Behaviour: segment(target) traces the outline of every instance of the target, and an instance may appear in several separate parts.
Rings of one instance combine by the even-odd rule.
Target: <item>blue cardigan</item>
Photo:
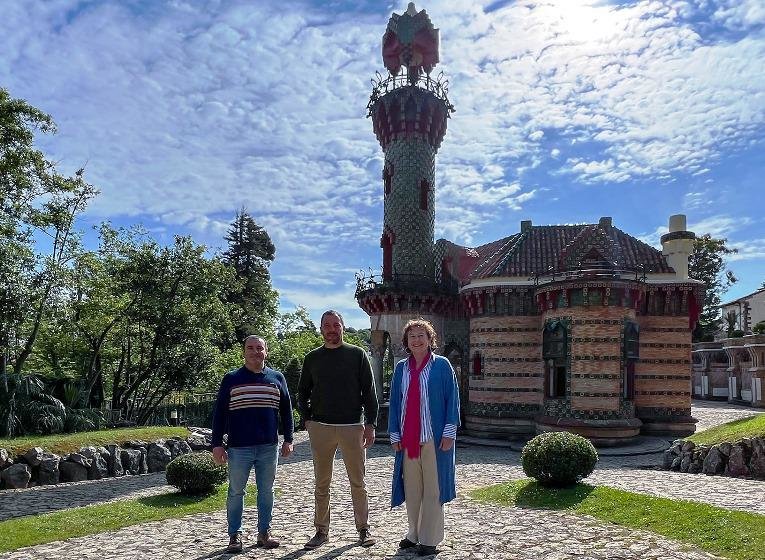
[[[448,451],[442,451],[439,446],[446,423],[459,426],[459,395],[456,377],[450,363],[446,358],[433,354],[433,361],[428,380],[428,397],[436,455],[440,501],[443,505],[456,497],[455,465],[455,454],[456,444]],[[405,396],[402,392],[402,377],[404,373],[406,360],[401,360],[396,364],[391,385],[389,412],[389,433],[402,433],[401,421]],[[391,506],[395,507],[405,502],[403,472],[403,450],[396,452],[393,472]]]

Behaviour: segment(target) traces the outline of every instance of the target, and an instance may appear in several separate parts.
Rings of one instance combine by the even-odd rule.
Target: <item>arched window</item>
[[[393,258],[392,251],[395,240],[395,234],[386,228],[386,229],[381,238],[380,244],[383,251],[383,265],[382,269],[384,282],[393,279]]]
[[[420,209],[424,210],[428,210],[428,200],[429,196],[430,186],[427,180],[423,179],[420,184]]]
[[[624,329],[624,359],[623,384],[623,395],[626,400],[634,400],[635,386],[635,364],[639,359],[639,325],[630,321],[626,321]]]
[[[477,351],[473,354],[473,376],[479,377],[483,375],[482,366],[483,366],[481,354]]]
[[[567,342],[568,334],[565,325],[560,321],[549,321],[545,326],[543,337],[543,358],[545,365],[545,376],[546,396],[550,398],[562,398],[566,396],[567,374]]]
[[[392,187],[393,165],[386,165],[383,171],[384,190],[384,194],[387,195],[391,193]]]

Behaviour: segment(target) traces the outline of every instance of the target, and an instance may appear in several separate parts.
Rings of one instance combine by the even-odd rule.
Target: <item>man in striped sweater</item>
[[[255,469],[257,490],[258,532],[256,544],[265,548],[276,548],[280,543],[272,537],[270,531],[274,497],[273,487],[278,459],[278,428],[280,419],[284,438],[281,448],[281,457],[288,457],[293,451],[293,420],[291,402],[285,378],[281,373],[265,366],[267,351],[266,341],[261,337],[253,335],[244,340],[244,366],[225,375],[221,383],[213,416],[212,444],[214,461],[218,464],[229,463],[229,486],[227,500],[227,514],[229,541],[227,553],[239,553],[243,548],[241,529],[246,485],[251,469]],[[228,433],[227,450],[223,446],[223,433]]]

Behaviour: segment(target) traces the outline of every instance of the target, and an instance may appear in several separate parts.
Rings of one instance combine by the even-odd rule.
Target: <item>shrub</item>
[[[729,336],[732,338],[740,338],[744,336],[745,334],[746,333],[742,330],[738,329],[732,331]]]
[[[596,449],[588,439],[568,432],[551,432],[536,436],[525,445],[521,454],[521,460],[524,472],[544,486],[559,487],[572,486],[592,473],[597,462],[598,456]]]
[[[177,487],[183,494],[202,494],[210,492],[217,486],[226,481],[227,477],[227,468],[224,464],[220,466],[215,464],[211,452],[203,451],[178,456],[169,463],[166,468],[166,477],[168,484]]]
[[[753,327],[752,331],[756,334],[765,334],[765,321],[760,321]]]

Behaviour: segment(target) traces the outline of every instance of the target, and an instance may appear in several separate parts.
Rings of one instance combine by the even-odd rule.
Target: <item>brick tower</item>
[[[377,74],[368,106],[368,117],[372,120],[374,132],[385,155],[382,177],[384,202],[384,218],[380,241],[382,252],[381,275],[358,277],[356,296],[360,307],[370,315],[372,332],[372,358],[379,395],[385,401],[385,383],[392,363],[405,356],[400,340],[403,325],[411,318],[421,317],[431,320],[443,341],[446,318],[453,316],[459,305],[456,285],[448,285],[441,273],[442,251],[434,241],[435,199],[435,157],[446,132],[447,120],[454,109],[447,97],[448,82],[440,75],[432,79],[431,72],[439,61],[439,32],[433,26],[425,10],[417,11],[413,2],[404,13],[391,16],[382,40],[382,57],[388,76]]]
[[[383,252],[382,275],[384,280],[398,279],[404,281],[434,280],[435,156],[446,131],[447,119],[453,108],[446,97],[444,82],[429,77],[438,60],[439,35],[424,9],[418,13],[411,2],[405,14],[392,14],[383,39],[382,52],[384,64],[389,73],[387,78],[377,80],[368,107],[375,134],[385,154],[383,174],[384,204],[384,220],[381,241]]]

